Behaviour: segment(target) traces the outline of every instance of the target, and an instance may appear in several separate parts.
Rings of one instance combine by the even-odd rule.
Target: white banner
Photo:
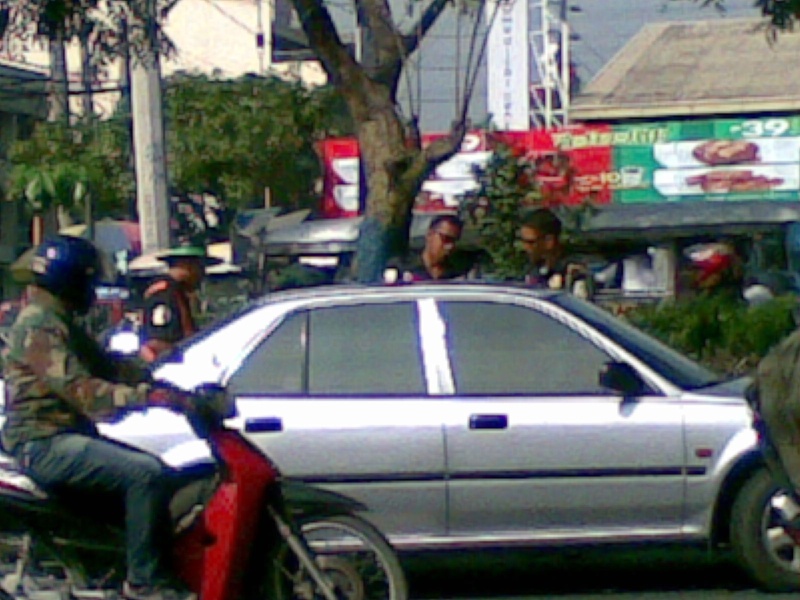
[[[487,108],[493,119],[494,124],[498,129],[508,131],[528,130],[530,126],[529,66],[528,15],[527,0],[499,0],[501,3],[489,34],[487,44]],[[486,18],[489,23],[497,7],[496,0],[486,4]]]

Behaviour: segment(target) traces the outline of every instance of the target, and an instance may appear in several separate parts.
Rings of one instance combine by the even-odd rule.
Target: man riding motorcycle
[[[94,245],[84,239],[58,235],[39,245],[31,266],[33,283],[30,287],[30,304],[20,313],[10,331],[3,361],[6,390],[6,421],[0,434],[3,450],[16,458],[24,472],[43,488],[54,493],[111,495],[124,501],[127,550],[127,579],[124,595],[131,600],[185,600],[193,595],[171,588],[165,553],[169,531],[168,507],[171,491],[165,465],[156,457],[100,436],[95,422],[116,419],[127,412],[145,409],[146,405],[171,403],[170,391],[152,388],[144,369],[132,367],[119,368],[75,320],[87,312],[95,301],[95,288],[102,270],[100,255]]]

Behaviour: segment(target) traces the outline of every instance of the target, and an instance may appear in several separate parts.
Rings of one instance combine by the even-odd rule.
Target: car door
[[[338,304],[329,302],[294,311],[245,359],[229,381],[229,389],[236,395],[239,427],[273,459],[285,475],[341,492],[368,505],[368,517],[396,542],[413,544],[415,540],[445,533],[445,507],[443,407],[447,402],[429,394],[424,341],[419,334],[423,319],[415,301],[380,301]]]
[[[677,533],[681,527],[685,461],[683,447],[681,406],[676,400],[655,394],[626,399],[599,387],[598,376],[603,364],[614,359],[597,333],[579,327],[555,307],[531,301],[526,305],[479,297],[438,303],[445,325],[457,401],[446,427],[450,534],[455,536],[552,537],[563,539],[613,535],[630,536],[658,531]]]

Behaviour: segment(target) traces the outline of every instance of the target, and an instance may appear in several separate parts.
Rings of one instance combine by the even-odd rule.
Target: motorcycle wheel
[[[39,597],[55,600],[65,600],[69,598],[72,585],[81,581],[81,574],[69,568],[53,550],[50,546],[19,532],[0,532],[0,600],[11,600],[18,597],[25,598]],[[17,571],[19,562],[23,556],[27,556],[26,565],[21,579]]]
[[[394,550],[381,533],[372,525],[358,517],[342,515],[309,520],[302,523],[301,528],[304,540],[319,568],[328,578],[335,591],[338,600],[408,600],[408,589],[406,579],[398,558]],[[270,569],[272,593],[267,596],[281,600],[324,600],[325,596],[288,546],[284,546],[277,554],[275,569]]]

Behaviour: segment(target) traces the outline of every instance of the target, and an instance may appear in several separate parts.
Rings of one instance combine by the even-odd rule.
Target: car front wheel
[[[733,506],[730,525],[730,536],[732,547],[741,566],[762,589],[772,592],[800,591],[800,547],[788,534],[784,526],[788,520],[800,513],[800,509],[776,483],[766,469],[760,469],[751,476],[741,488]]]

